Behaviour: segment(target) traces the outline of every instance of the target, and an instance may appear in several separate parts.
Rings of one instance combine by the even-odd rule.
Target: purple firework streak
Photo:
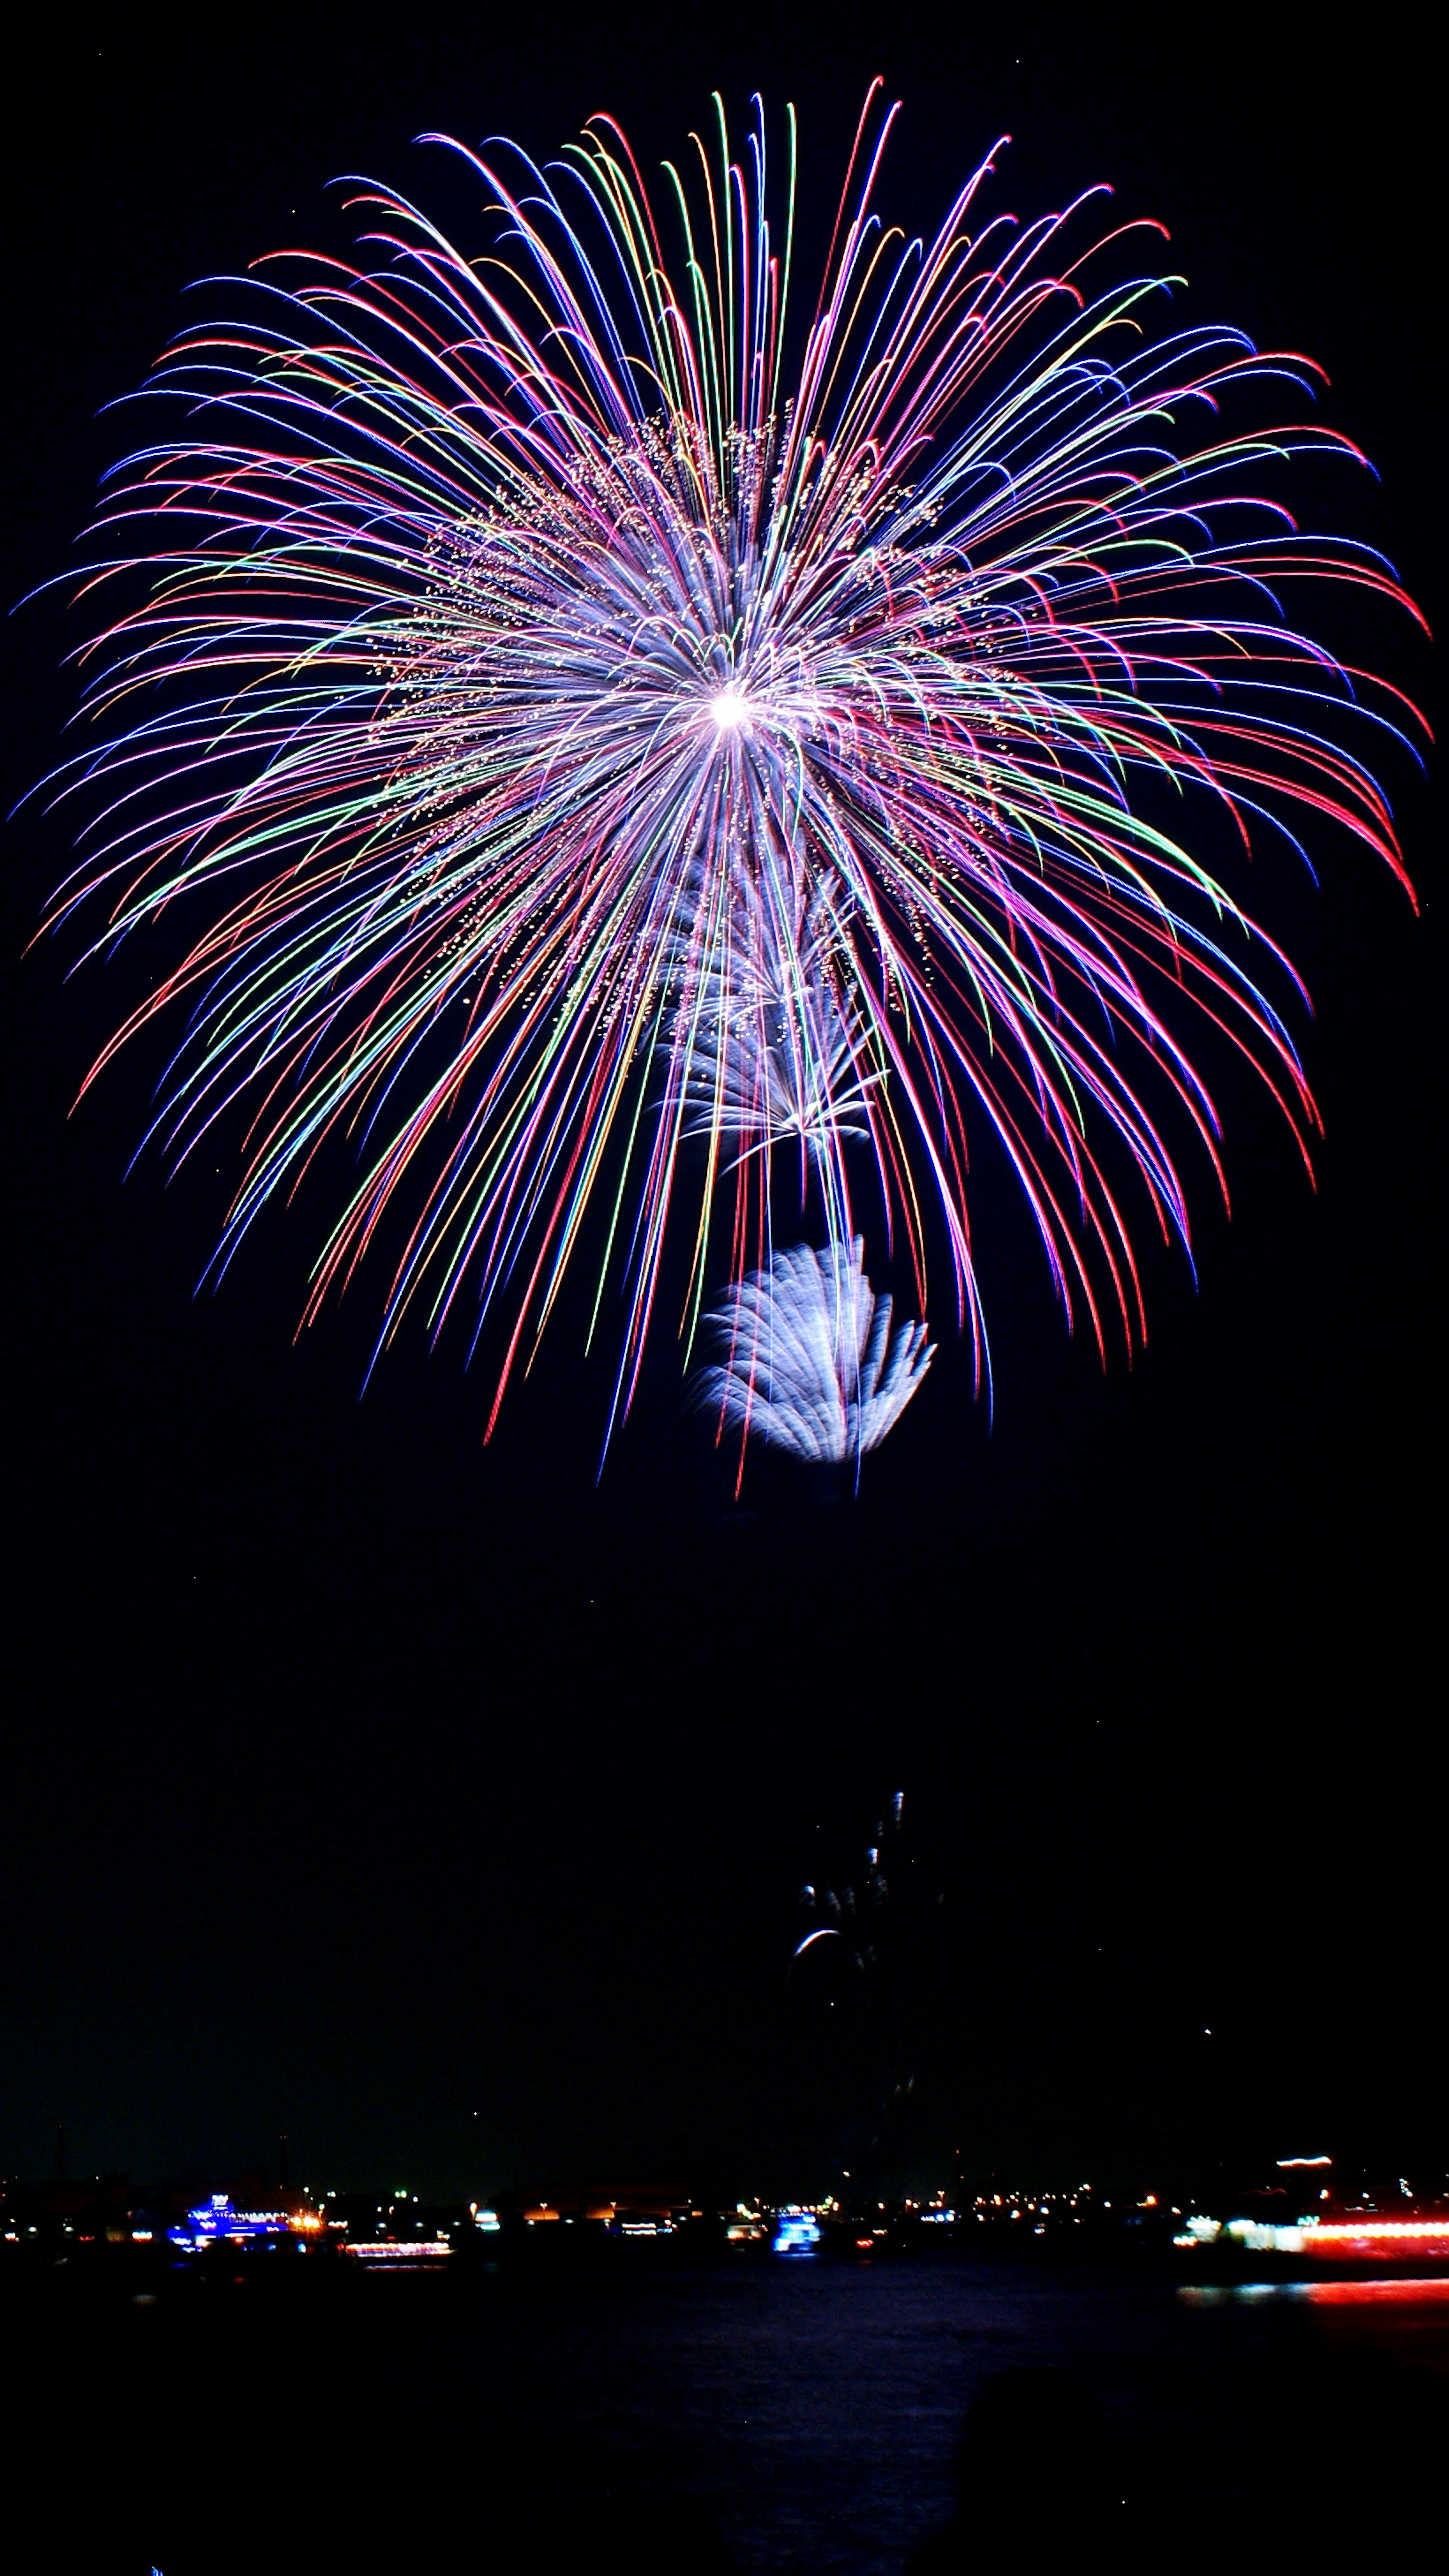
[[[1355,742],[1418,721],[1400,698],[1292,625],[1281,597],[1309,581],[1411,602],[1371,549],[1305,534],[1260,484],[1287,458],[1355,449],[1300,413],[1316,370],[1218,326],[1171,329],[1170,281],[1139,266],[1160,226],[1100,227],[1101,190],[1029,225],[978,216],[988,157],[927,243],[891,231],[872,206],[887,133],[874,86],[863,113],[812,318],[794,329],[795,124],[776,193],[761,108],[737,160],[724,125],[666,180],[673,214],[662,226],[621,131],[602,115],[545,171],[508,144],[458,155],[484,191],[496,246],[472,262],[400,196],[358,182],[369,228],[354,263],[286,252],[231,290],[244,317],[185,330],[145,389],[158,431],[104,486],[85,596],[124,596],[88,650],[87,710],[102,736],[60,775],[91,816],[54,919],[105,910],[91,954],[184,904],[200,935],[116,1032],[87,1079],[158,1015],[183,1017],[153,1129],[180,1162],[241,1103],[246,1157],[215,1265],[339,1134],[358,1175],[317,1260],[304,1321],[346,1283],[386,1220],[391,1270],[378,1350],[418,1308],[435,1334],[464,1296],[506,1325],[489,1430],[579,1254],[592,1272],[591,1339],[610,1296],[624,1319],[610,1430],[632,1399],[673,1235],[684,1251],[668,1317],[689,1356],[707,1314],[725,1314],[731,1422],[764,1390],[779,1225],[810,1213],[822,1279],[864,1283],[856,1240],[878,1224],[927,1308],[928,1246],[982,1375],[987,1347],[970,1226],[969,1151],[993,1139],[1024,1193],[1068,1318],[1134,1346],[1146,1330],[1132,1229],[1189,1242],[1180,1141],[1193,1140],[1224,1191],[1218,1112],[1182,1038],[1196,1012],[1251,1063],[1306,1149],[1317,1117],[1292,1035],[1263,982],[1301,992],[1286,960],[1191,849],[1194,816],[1216,804],[1241,850],[1338,825],[1406,880],[1386,803]],[[789,1415],[778,1357],[756,1428]]]

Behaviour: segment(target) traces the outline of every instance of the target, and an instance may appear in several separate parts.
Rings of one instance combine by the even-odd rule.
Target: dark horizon
[[[1067,1338],[1026,1220],[985,1174],[979,1216],[995,1368],[995,1420],[973,1395],[969,1347],[943,1331],[930,1382],[846,1501],[752,1459],[739,1505],[664,1342],[597,1482],[611,1377],[564,1316],[482,1446],[493,1381],[458,1342],[403,1339],[358,1399],[380,1292],[371,1277],[294,1343],[316,1232],[307,1209],[275,1215],[216,1295],[193,1296],[228,1198],[228,1173],[130,1164],[161,1059],[123,1063],[71,1118],[78,1079],[149,969],[142,956],[73,976],[74,942],[26,944],[69,855],[65,818],[29,804],[11,826],[12,1417],[19,1451],[11,1658],[19,1703],[7,1763],[0,2169],[49,2174],[58,2122],[76,2170],[261,2172],[284,2129],[294,2178],[468,2198],[510,2176],[828,2167],[907,2067],[919,2096],[880,2154],[1056,2178],[1319,2151],[1412,2174],[1441,2167],[1442,1738],[1427,1540],[1434,816],[1407,757],[1382,763],[1424,916],[1365,858],[1325,844],[1318,893],[1276,861],[1254,882],[1258,910],[1306,976],[1317,1016],[1295,1025],[1327,1126],[1312,1191],[1268,1105],[1230,1093],[1231,1225],[1195,1173],[1198,1274],[1148,1247],[1149,1347],[1133,1369]],[[1390,13],[1372,58],[1322,27],[1227,58],[963,22],[945,46],[904,13],[891,38],[732,21],[729,38],[523,34],[491,21],[345,45],[305,16],[257,79],[223,39],[40,34],[17,90],[24,250],[11,264],[11,598],[62,572],[126,420],[99,410],[134,388],[176,324],[187,283],[292,241],[347,238],[328,180],[362,169],[459,213],[419,132],[512,133],[542,155],[607,105],[648,164],[682,145],[714,85],[798,106],[804,168],[829,201],[874,72],[906,103],[882,198],[921,223],[1005,130],[994,202],[1030,215],[1097,177],[1171,229],[1189,305],[1326,364],[1324,410],[1378,469],[1309,488],[1328,521],[1383,546],[1434,626],[1426,82],[1406,17]],[[918,1883],[946,1899],[862,1996],[792,1967],[802,1882],[842,1880],[897,1791]],[[5,759],[12,803],[58,755],[73,688],[63,611],[43,601],[10,618]],[[1431,658],[1410,626],[1365,617],[1350,641],[1426,705]]]

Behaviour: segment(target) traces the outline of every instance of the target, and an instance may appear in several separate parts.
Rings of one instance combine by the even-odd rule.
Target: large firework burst
[[[314,1272],[310,1315],[396,1211],[383,1341],[417,1303],[437,1330],[465,1291],[507,1320],[495,1405],[581,1253],[625,1319],[612,1420],[633,1394],[671,1226],[692,1246],[668,1320],[690,1342],[710,1288],[766,1277],[787,1205],[826,1238],[823,1277],[855,1277],[863,1227],[904,1245],[925,1311],[928,1247],[983,1360],[967,1183],[969,1149],[994,1137],[1024,1190],[1069,1316],[1144,1330],[1125,1187],[1166,1235],[1189,1236],[1178,1139],[1194,1137],[1220,1178],[1218,1116],[1183,1041],[1185,995],[1247,1055],[1305,1140],[1315,1114],[1291,1035],[1263,984],[1293,980],[1273,948],[1192,852],[1194,795],[1252,838],[1331,820],[1402,872],[1386,807],[1349,728],[1389,719],[1362,682],[1287,621],[1277,593],[1304,577],[1403,596],[1369,551],[1303,536],[1254,479],[1287,455],[1347,444],[1316,424],[1241,428],[1238,389],[1297,404],[1309,371],[1219,327],[1171,331],[1163,279],[1135,271],[1136,228],[1094,234],[1087,201],[1026,227],[975,218],[985,161],[926,245],[890,233],[871,208],[886,131],[871,93],[808,331],[791,325],[794,152],[775,208],[761,113],[737,162],[725,133],[670,182],[681,254],[674,260],[624,137],[604,117],[547,173],[507,146],[468,162],[495,217],[495,254],[471,263],[408,203],[375,187],[358,265],[289,254],[250,281],[248,319],[188,329],[147,388],[166,425],[108,483],[96,576],[150,575],[94,646],[88,705],[105,733],[67,782],[104,789],[59,913],[104,898],[103,950],[185,898],[206,926],[99,1058],[177,1004],[188,1014],[157,1123],[178,1158],[244,1099],[247,1157],[217,1262],[337,1132],[354,1140],[359,1177]],[[1181,791],[1175,831],[1151,782]]]

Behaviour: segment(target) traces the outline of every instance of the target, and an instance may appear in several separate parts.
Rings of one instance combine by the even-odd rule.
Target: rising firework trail
[[[287,252],[227,289],[165,355],[146,393],[151,434],[105,484],[84,596],[103,606],[86,658],[93,743],[60,779],[84,807],[83,857],[53,916],[91,922],[91,954],[176,921],[188,941],[103,1050],[88,1081],[154,1019],[179,1029],[153,1129],[178,1163],[239,1119],[245,1157],[214,1268],[337,1141],[354,1175],[314,1268],[308,1320],[376,1244],[387,1282],[379,1350],[415,1310],[436,1334],[463,1305],[499,1322],[493,1419],[576,1268],[623,1343],[609,1423],[626,1411],[660,1312],[688,1355],[707,1302],[774,1275],[779,1228],[809,1226],[835,1279],[865,1233],[908,1267],[923,1317],[931,1273],[986,1363],[967,1174],[973,1148],[1005,1161],[1023,1192],[1069,1321],[1136,1343],[1146,1328],[1132,1237],[1144,1223],[1188,1246],[1184,1144],[1223,1182],[1218,1112],[1188,1045],[1195,1017],[1251,1063],[1306,1149],[1317,1118],[1290,1028],[1293,970],[1197,854],[1216,808],[1240,852],[1342,829],[1403,877],[1392,824],[1364,751],[1403,721],[1402,702],[1297,629],[1282,601],[1313,586],[1405,597],[1371,550],[1301,532],[1275,493],[1295,456],[1356,451],[1303,414],[1316,370],[1216,325],[1175,329],[1154,226],[1104,227],[1101,191],[1026,226],[980,214],[988,157],[926,243],[890,231],[873,207],[887,133],[875,85],[856,136],[818,296],[796,316],[794,123],[777,173],[761,109],[737,159],[724,126],[665,176],[666,222],[609,117],[544,171],[506,143],[457,154],[490,210],[492,254],[472,261],[398,195],[358,182],[368,232],[352,262]]]
[[[819,2111],[827,2114],[858,2194],[870,2173],[901,2153],[922,2102],[917,2080],[927,2072],[930,2026],[939,2018],[942,1947],[948,1913],[946,1897],[907,1826],[904,1793],[890,1797],[861,1848],[858,1843],[834,1885],[810,1882],[799,1890],[800,1924],[785,1972],[795,2011],[795,2045],[804,2050]]]

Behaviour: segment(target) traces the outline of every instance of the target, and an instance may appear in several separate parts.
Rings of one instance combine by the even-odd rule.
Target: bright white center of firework
[[[709,701],[709,709],[719,731],[736,730],[747,718],[748,704],[744,697],[733,689],[726,689],[714,695]]]

